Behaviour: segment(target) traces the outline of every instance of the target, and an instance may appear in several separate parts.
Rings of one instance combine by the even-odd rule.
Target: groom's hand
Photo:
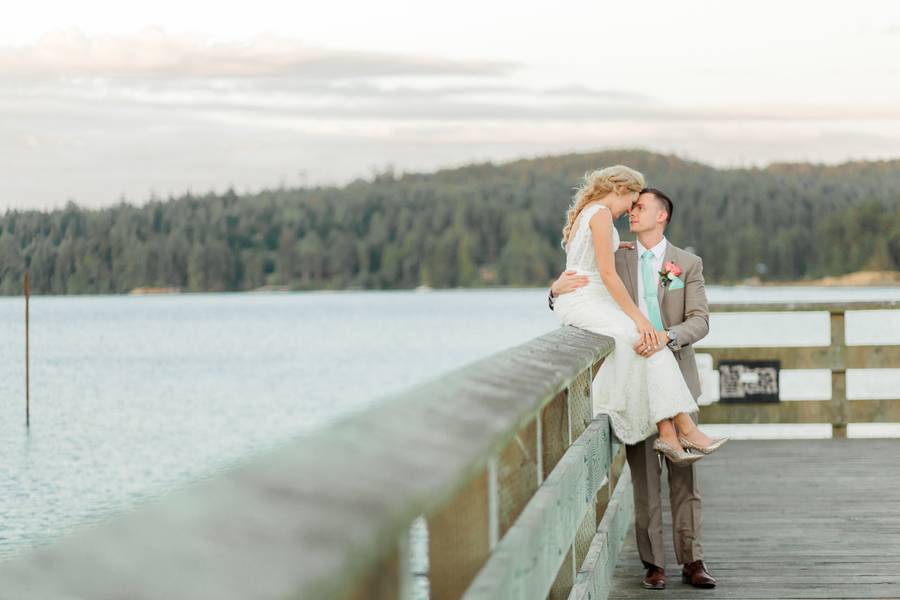
[[[557,280],[554,281],[551,287],[551,296],[555,298],[562,294],[568,293],[573,291],[588,284],[588,280],[587,276],[577,274],[572,270],[567,270],[562,273]]]
[[[634,347],[634,351],[638,354],[646,358],[651,356],[665,347],[669,340],[668,331],[662,330],[657,332],[658,335],[661,342],[657,347],[648,346],[643,343],[643,341],[638,341]]]

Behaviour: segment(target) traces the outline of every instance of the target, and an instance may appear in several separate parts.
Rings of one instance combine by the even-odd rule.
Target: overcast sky
[[[420,171],[472,162],[621,147],[639,147],[668,152],[722,166],[900,157],[900,2],[857,0],[853,2],[758,1],[742,3],[686,0],[675,2],[493,2],[461,0],[439,3],[406,0],[224,3],[157,0],[140,8],[132,3],[91,0],[68,2],[31,0],[0,20],[0,209],[58,207],[70,199],[87,206],[107,206],[122,197],[139,204],[151,196],[226,189],[253,190],[268,186],[345,182],[391,164],[399,171]]]

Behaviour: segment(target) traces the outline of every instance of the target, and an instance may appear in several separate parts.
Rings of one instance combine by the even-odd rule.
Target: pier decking
[[[664,531],[666,540],[668,585],[665,591],[644,590],[639,583],[644,573],[630,530],[617,564],[610,599],[627,600],[638,598],[708,599],[719,598],[764,599],[900,598],[900,470],[896,462],[900,454],[900,440],[829,439],[821,440],[734,441],[698,464],[703,502],[703,543],[706,564],[719,584],[715,590],[701,590],[682,583],[672,548],[668,502],[664,502]]]

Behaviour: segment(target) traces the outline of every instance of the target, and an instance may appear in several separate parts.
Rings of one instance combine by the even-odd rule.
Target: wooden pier
[[[630,531],[614,577],[611,599],[775,599],[900,598],[900,472],[896,461],[900,454],[900,439],[805,440],[732,441],[724,451],[703,459],[698,466],[703,500],[703,539],[705,562],[719,585],[715,590],[699,590],[681,582],[680,571],[671,548],[671,518],[665,501],[664,530],[668,548],[667,561],[668,587],[663,591],[644,590],[640,584],[644,572]]]
[[[856,368],[900,368],[900,345],[848,345],[845,333],[846,314],[851,311],[897,311],[898,302],[858,302],[835,304],[719,304],[711,307],[714,312],[761,312],[828,313],[830,344],[822,346],[697,348],[696,352],[711,354],[716,368],[721,360],[779,360],[783,369],[827,369],[831,371],[831,398],[827,400],[785,400],[775,403],[716,403],[701,408],[701,423],[831,423],[833,440],[731,441],[725,450],[704,459],[697,467],[701,484],[704,556],[708,567],[720,583],[715,590],[698,590],[682,583],[671,545],[669,504],[663,501],[668,565],[668,588],[664,591],[645,591],[639,583],[644,573],[630,530],[618,563],[609,598],[780,598],[900,598],[900,469],[895,462],[900,454],[900,439],[845,439],[849,423],[900,422],[900,389],[892,399],[847,399],[846,370]]]
[[[721,586],[712,592],[682,585],[672,557],[669,590],[649,593],[639,587],[641,571],[630,533],[633,512],[630,473],[605,417],[593,419],[590,380],[612,347],[611,339],[566,327],[376,403],[372,407],[218,477],[194,485],[0,567],[0,598],[173,599],[337,599],[598,600],[609,597],[838,598],[898,597],[900,522],[898,515],[900,440],[736,441],[701,463],[705,555]],[[845,438],[848,424],[857,421],[900,421],[900,400],[847,400],[847,368],[900,367],[900,346],[848,346],[844,334],[845,310],[900,310],[900,303],[845,305],[721,305],[712,310],[825,312],[831,329],[830,343],[821,347],[703,348],[714,360],[779,358],[784,368],[823,368],[831,370],[832,399],[759,405],[714,404],[701,410],[701,422],[830,423],[835,438]],[[427,521],[427,570],[413,573],[409,527],[422,516]]]

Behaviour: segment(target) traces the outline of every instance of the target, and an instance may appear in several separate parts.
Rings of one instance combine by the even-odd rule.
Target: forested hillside
[[[30,269],[34,293],[118,293],[144,286],[177,287],[187,291],[251,290],[270,284],[297,289],[390,288],[480,286],[544,286],[564,266],[564,256],[559,244],[564,211],[584,171],[618,162],[644,171],[650,184],[668,192],[675,201],[675,215],[667,234],[673,242],[703,255],[707,281],[726,284],[762,273],[764,279],[780,280],[841,274],[858,270],[900,270],[900,161],[850,163],[838,166],[776,165],[768,168],[723,170],[639,150],[548,157],[502,164],[480,164],[428,174],[382,175],[342,187],[267,190],[253,195],[187,195],[137,206],[123,204],[100,210],[85,210],[72,203],[53,212],[7,211],[0,219],[0,294],[20,294],[23,270]],[[624,218],[620,230],[630,238]]]

